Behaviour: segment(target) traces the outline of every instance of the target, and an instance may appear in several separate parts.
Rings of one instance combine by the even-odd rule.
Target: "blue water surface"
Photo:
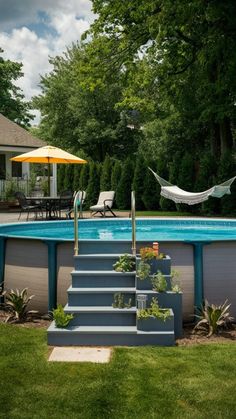
[[[202,219],[136,219],[137,236],[137,240],[164,241],[201,241],[236,240],[236,220]],[[0,225],[0,236],[12,237],[31,238],[65,240],[73,240],[74,236],[73,221],[55,221],[51,222],[34,222]],[[79,240],[131,240],[131,219],[108,219],[96,220],[79,220]]]

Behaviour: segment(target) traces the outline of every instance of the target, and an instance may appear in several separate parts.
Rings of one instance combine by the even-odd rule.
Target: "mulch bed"
[[[192,333],[193,325],[184,325],[183,332],[183,336],[181,339],[177,339],[176,342],[177,346],[188,346],[201,344],[224,343],[231,343],[236,344],[236,325],[233,325],[232,329],[223,331],[217,335],[213,336],[209,338],[200,334]],[[51,320],[46,318],[35,318],[34,320],[30,320],[23,323],[13,323],[14,325],[25,328],[42,328],[46,329],[50,326]],[[4,323],[7,317],[7,313],[0,309],[0,323]]]

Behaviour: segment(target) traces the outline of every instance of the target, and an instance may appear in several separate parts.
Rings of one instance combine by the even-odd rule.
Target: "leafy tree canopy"
[[[22,70],[22,64],[8,60],[6,60],[0,56],[0,113],[8,118],[13,121],[24,127],[30,126],[28,125],[33,116],[29,114],[30,105],[24,99],[24,95],[19,87],[15,85],[15,81],[19,78],[23,76]],[[0,54],[4,52],[0,47]]]

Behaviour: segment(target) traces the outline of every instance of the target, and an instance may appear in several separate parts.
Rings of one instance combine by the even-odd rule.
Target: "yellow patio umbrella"
[[[82,159],[63,150],[59,148],[53,146],[47,145],[29,152],[11,158],[12,161],[22,162],[35,163],[44,163],[48,164],[48,190],[50,196],[50,164],[55,163],[66,164],[70,163],[77,164],[84,164],[88,162]]]

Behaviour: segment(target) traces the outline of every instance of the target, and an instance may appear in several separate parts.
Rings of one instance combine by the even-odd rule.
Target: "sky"
[[[3,57],[23,64],[23,69],[24,77],[20,78],[16,83],[22,90],[27,100],[40,93],[40,75],[50,72],[52,67],[49,63],[49,56],[60,55],[72,42],[79,41],[83,32],[88,29],[94,18],[91,8],[91,2],[88,0],[0,0],[0,46],[4,51]],[[36,117],[32,124],[38,124],[40,117],[38,111],[33,111]]]

